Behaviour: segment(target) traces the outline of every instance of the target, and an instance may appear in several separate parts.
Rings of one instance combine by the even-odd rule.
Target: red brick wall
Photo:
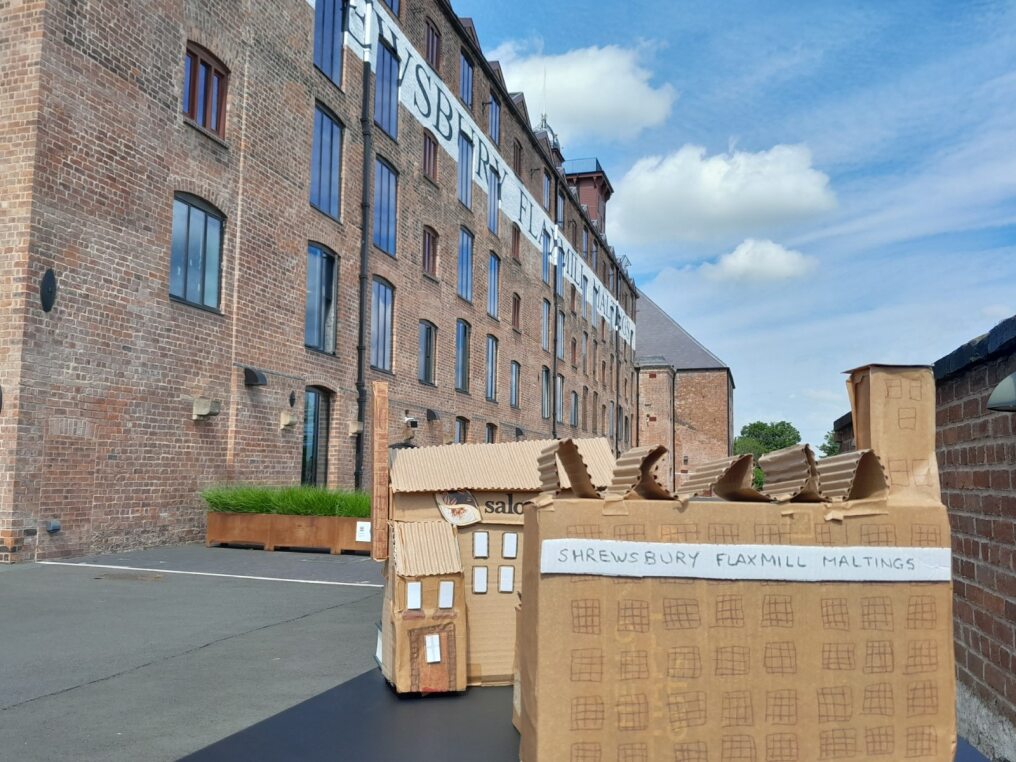
[[[0,10],[0,110],[0,209],[0,392],[3,398],[0,413],[0,562],[8,561],[24,542],[24,516],[20,510],[15,511],[14,497],[21,368],[24,321],[30,303],[38,305],[38,284],[29,280],[28,259],[31,219],[32,184],[40,93],[39,89],[44,3],[38,0],[14,5],[6,2]]]
[[[972,365],[956,375],[939,381],[937,390],[938,418],[937,448],[944,502],[949,508],[953,537],[954,605],[957,670],[960,687],[959,720],[961,733],[993,758],[1016,755],[1016,548],[1016,418],[1013,414],[988,412],[986,404],[991,391],[1004,377],[1016,371],[1016,354],[1010,352],[1007,356]]]
[[[663,445],[667,447],[667,453],[658,466],[658,471],[661,480],[668,489],[675,488],[673,454],[675,450],[674,433],[674,413],[676,408],[674,394],[674,370],[669,367],[641,367],[638,373],[639,395],[639,442],[640,446],[653,445]]]
[[[722,370],[680,371],[676,374],[674,403],[676,428],[674,448],[679,483],[682,474],[700,464],[725,457],[731,452],[731,402],[732,390],[729,372]]]
[[[0,224],[0,308],[0,355],[0,380],[6,396],[0,419],[0,458],[16,451],[16,464],[0,463],[0,533],[16,527],[6,546],[25,544],[25,532],[58,518],[64,528],[1,560],[53,556],[197,539],[204,528],[199,489],[221,481],[299,482],[304,387],[317,384],[333,392],[329,484],[353,486],[356,363],[362,150],[360,62],[347,51],[343,87],[335,86],[312,66],[313,9],[304,1],[176,0],[151,11],[144,5],[98,0],[85,4],[23,3],[16,14],[2,14],[2,45],[15,47],[18,76],[0,75],[0,107],[15,103],[25,118],[0,124],[2,172],[19,178],[13,207]],[[422,127],[402,109],[397,144],[375,127],[375,150],[400,170],[397,260],[371,247],[368,278],[380,274],[395,285],[394,373],[367,371],[366,383],[379,378],[391,383],[391,442],[402,440],[405,411],[419,419],[418,444],[448,442],[456,414],[471,419],[470,439],[481,442],[487,421],[498,424],[500,438],[550,435],[553,426],[540,415],[539,373],[553,358],[540,347],[540,302],[553,291],[541,281],[539,252],[524,243],[520,263],[511,259],[509,222],[502,216],[498,237],[486,232],[486,194],[476,186],[472,211],[460,206],[455,195],[455,160],[441,152],[437,185],[420,177]],[[168,300],[167,293],[173,192],[193,192],[225,213],[220,315]],[[607,404],[616,398],[629,415],[635,398],[632,356],[610,333],[572,310],[566,285],[566,359],[558,364],[569,392]],[[231,71],[224,141],[216,140],[189,125],[180,113],[184,48],[189,39],[214,52]],[[307,241],[323,243],[339,256],[336,355],[308,351],[302,343]],[[322,102],[345,123],[341,222],[316,212],[307,201],[314,103]],[[401,24],[422,51],[427,16],[440,26],[444,40],[443,78],[457,91],[459,46],[467,47],[439,0],[405,0]],[[545,159],[502,95],[502,153],[510,163],[514,137],[525,146],[523,176],[538,199]],[[438,324],[437,386],[422,386],[416,379],[417,331],[421,317]],[[455,320],[461,316],[473,325],[471,392],[458,393],[453,382]],[[456,248],[460,224],[475,232],[473,304],[455,296]],[[487,333],[500,339],[498,402],[484,400],[484,352]],[[438,279],[430,280],[420,272],[420,239],[424,223],[440,233]],[[486,316],[488,252],[501,256],[500,319]],[[37,280],[51,266],[61,289],[56,306],[48,315],[38,308]],[[473,114],[484,127],[490,82],[477,60]],[[509,362],[522,362],[522,405],[517,411],[508,405]],[[195,397],[220,400],[222,413],[207,420],[191,420]],[[590,334],[588,367],[571,363],[570,339]],[[566,231],[583,224],[578,202],[567,192]],[[243,387],[244,365],[266,372],[268,386]],[[521,333],[510,326],[511,293],[523,298]],[[364,443],[364,486],[370,488],[370,421]],[[567,425],[567,408],[559,436],[582,435],[593,427]],[[42,30],[41,86],[32,83]],[[39,98],[38,136],[32,133],[32,103]],[[279,428],[280,414],[292,411],[297,425]],[[439,411],[440,421],[425,423],[427,408]],[[608,370],[592,369],[593,348]]]

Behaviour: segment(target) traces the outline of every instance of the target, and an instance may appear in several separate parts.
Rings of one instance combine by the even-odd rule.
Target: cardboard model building
[[[391,465],[387,505],[388,551],[375,552],[375,558],[387,559],[385,592],[377,655],[384,676],[399,693],[462,691],[468,686],[511,684],[513,677],[516,628],[515,613],[520,585],[522,505],[539,494],[544,480],[538,466],[540,455],[554,440],[536,440],[497,444],[462,444],[399,450]],[[595,485],[605,487],[610,480],[615,462],[607,439],[576,439],[578,449]]]
[[[859,452],[816,461],[807,445],[774,453],[761,461],[767,477],[764,495],[751,488],[751,456],[709,464],[687,481],[688,496],[671,497],[656,480],[652,469],[664,448],[632,450],[620,457],[610,486],[603,492],[575,475],[584,468],[579,452],[562,444],[556,453],[571,487],[553,484],[525,510],[523,574],[518,637],[518,718],[523,762],[655,761],[696,762],[807,762],[836,759],[953,760],[955,745],[950,539],[946,509],[941,503],[935,458],[934,381],[928,368],[872,366],[853,371],[848,382]],[[544,460],[548,472],[555,452],[549,447]]]

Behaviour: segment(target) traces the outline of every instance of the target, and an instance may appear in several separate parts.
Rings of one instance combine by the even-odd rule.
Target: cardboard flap
[[[571,493],[576,497],[583,498],[595,498],[599,496],[585,462],[575,442],[571,439],[567,439],[560,442],[556,452],[557,458],[557,464],[567,475]]]
[[[656,477],[656,465],[667,452],[666,446],[659,445],[655,447],[648,446],[633,448],[622,454],[617,461],[608,493],[625,497],[635,494],[645,499],[673,499],[673,495],[663,487]]]
[[[561,488],[560,477],[558,469],[557,454],[559,443],[555,440],[542,449],[537,459],[537,464],[541,487],[541,495],[553,495],[559,493]]]
[[[820,459],[816,464],[822,494],[827,498],[834,500],[859,500],[884,496],[888,487],[886,478],[881,462],[872,450],[861,450]]]
[[[682,498],[694,496],[713,496],[733,502],[769,502],[770,498],[752,487],[754,467],[754,460],[751,454],[733,456],[703,464],[692,470],[687,478],[683,481],[679,492]]]
[[[814,455],[808,444],[792,446],[763,455],[759,460],[759,465],[765,475],[764,493],[778,502],[823,502]]]

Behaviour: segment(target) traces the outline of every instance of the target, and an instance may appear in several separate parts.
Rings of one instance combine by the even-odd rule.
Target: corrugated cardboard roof
[[[396,574],[405,577],[415,577],[457,573],[462,572],[462,565],[454,527],[446,521],[418,521],[416,522],[393,522],[393,544],[392,553]]]
[[[391,488],[394,493],[448,491],[452,490],[540,492],[543,487],[538,465],[539,454],[556,440],[547,439],[493,444],[458,444],[406,449],[396,458],[391,470]],[[602,438],[574,439],[595,487],[604,488],[610,483],[614,467],[614,461],[609,442]],[[567,474],[561,469],[561,489],[571,488]]]
[[[636,326],[638,334],[638,343],[636,355],[636,365],[644,361],[660,359],[677,370],[728,369],[727,365],[695,339],[660,307],[640,290],[636,304]]]
[[[819,493],[818,474],[815,465],[815,460],[809,445],[795,445],[763,455],[759,460],[759,467],[763,470],[765,477],[763,490],[766,495],[778,501],[797,498],[818,499]]]

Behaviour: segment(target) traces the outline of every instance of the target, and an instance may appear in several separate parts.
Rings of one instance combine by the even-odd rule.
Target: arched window
[[[439,240],[437,232],[432,228],[428,226],[424,226],[423,230],[422,245],[422,268],[424,273],[435,278],[437,277],[438,263],[438,244]]]
[[[333,252],[318,243],[310,243],[308,247],[307,264],[305,320],[305,346],[332,354],[335,350],[335,304],[337,272],[337,259]]]
[[[513,293],[512,298],[512,309],[511,314],[512,328],[516,330],[521,330],[521,296],[517,293]]]
[[[219,289],[224,221],[223,215],[206,201],[186,193],[178,193],[174,195],[169,290],[170,296],[194,305],[214,310],[219,308]]]
[[[225,65],[209,51],[193,42],[187,42],[181,111],[194,124],[219,136],[224,138],[226,96],[229,76],[229,72]]]
[[[306,387],[305,392],[305,410],[303,437],[303,449],[301,482],[306,485],[323,486],[327,485],[327,468],[331,405],[331,395],[327,390],[317,387]]]

